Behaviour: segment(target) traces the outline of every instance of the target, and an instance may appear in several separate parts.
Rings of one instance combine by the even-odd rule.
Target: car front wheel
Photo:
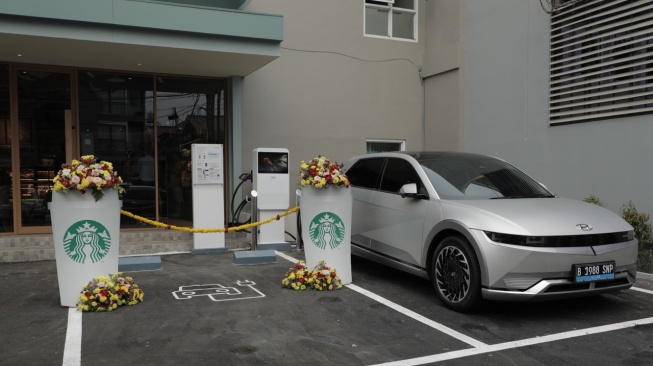
[[[477,257],[472,247],[464,238],[457,236],[444,238],[437,246],[433,257],[432,270],[432,279],[437,295],[446,307],[456,311],[466,311],[473,310],[479,303],[481,299],[480,284],[481,284],[480,273]]]

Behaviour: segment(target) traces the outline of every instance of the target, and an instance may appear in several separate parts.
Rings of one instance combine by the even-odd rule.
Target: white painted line
[[[77,366],[81,365],[81,351],[82,329],[82,311],[75,308],[70,308],[69,310],[65,345],[63,355],[63,366]]]
[[[403,314],[450,336],[475,347],[481,347],[486,346],[486,344],[476,340],[439,323],[433,321],[404,307],[371,292],[353,284],[347,284],[345,286],[368,297],[393,309]]]
[[[347,284],[346,287],[368,297],[393,309],[409,317],[461,341],[466,343],[474,347],[479,347],[486,346],[486,344],[467,336],[441,324],[433,321],[402,306],[358,286],[353,284]],[[277,251],[276,254],[295,264],[298,260],[287,255],[281,252]]]
[[[649,290],[636,287],[632,287],[629,289],[642,292],[650,294],[653,294],[653,291]]]
[[[558,341],[570,338],[584,336],[628,328],[653,323],[653,317],[618,323],[602,326],[577,330],[555,334],[493,345],[488,345],[472,349],[468,349],[405,360],[391,362],[374,365],[377,366],[399,366],[420,365],[476,355],[529,346],[544,343]]]
[[[284,253],[279,251],[275,251],[276,255],[277,255],[291,262],[296,263],[298,262],[298,260],[292,257],[291,257]]]

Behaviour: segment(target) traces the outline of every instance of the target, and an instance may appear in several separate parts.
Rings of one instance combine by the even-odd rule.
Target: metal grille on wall
[[[653,113],[653,0],[587,0],[577,2],[552,13],[551,20],[550,70],[550,125],[559,125]]]

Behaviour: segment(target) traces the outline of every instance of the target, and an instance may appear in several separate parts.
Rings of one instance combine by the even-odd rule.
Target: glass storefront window
[[[126,192],[123,198],[123,209],[149,219],[157,219],[156,200],[156,189],[154,179],[155,165],[153,157],[154,151],[154,103],[153,99],[154,79],[152,75],[133,74],[95,71],[80,71],[78,75],[80,155],[94,155],[100,159],[113,163],[114,168],[123,179]],[[121,216],[121,227],[134,227],[140,225],[138,221]]]
[[[21,227],[51,226],[49,211],[46,198],[51,186],[51,181],[66,158],[66,131],[70,129],[71,117],[71,76],[69,72],[57,72],[44,70],[16,69],[18,108],[17,131],[13,131],[9,136],[15,146],[17,138],[19,146],[20,176],[15,190],[19,189],[21,220]],[[16,191],[12,197],[17,197]]]
[[[201,79],[165,76],[157,76],[156,106],[157,112],[158,175],[160,191],[166,192],[165,217],[171,223],[180,225],[187,221],[192,221],[191,148],[192,143],[213,144],[224,144],[225,128],[224,98],[225,94],[225,86],[223,80]]]
[[[79,104],[80,148],[81,155],[92,154],[103,160],[111,161],[123,180],[126,191],[122,208],[137,215],[177,225],[187,225],[192,223],[192,199],[190,149],[192,143],[224,143],[225,130],[224,105],[225,86],[223,80],[120,73],[85,70],[79,72]],[[144,227],[140,222],[121,216],[121,227]]]

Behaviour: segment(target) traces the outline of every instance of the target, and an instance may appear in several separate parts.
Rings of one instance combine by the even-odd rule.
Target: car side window
[[[397,194],[402,186],[408,183],[416,183],[418,193],[426,194],[427,193],[417,173],[413,167],[408,161],[401,159],[388,159],[383,175],[381,183],[381,190],[396,193]]]
[[[363,188],[376,189],[378,186],[379,175],[383,164],[384,158],[371,158],[369,159],[362,159],[355,163],[351,168],[346,171],[346,173],[351,185]]]

